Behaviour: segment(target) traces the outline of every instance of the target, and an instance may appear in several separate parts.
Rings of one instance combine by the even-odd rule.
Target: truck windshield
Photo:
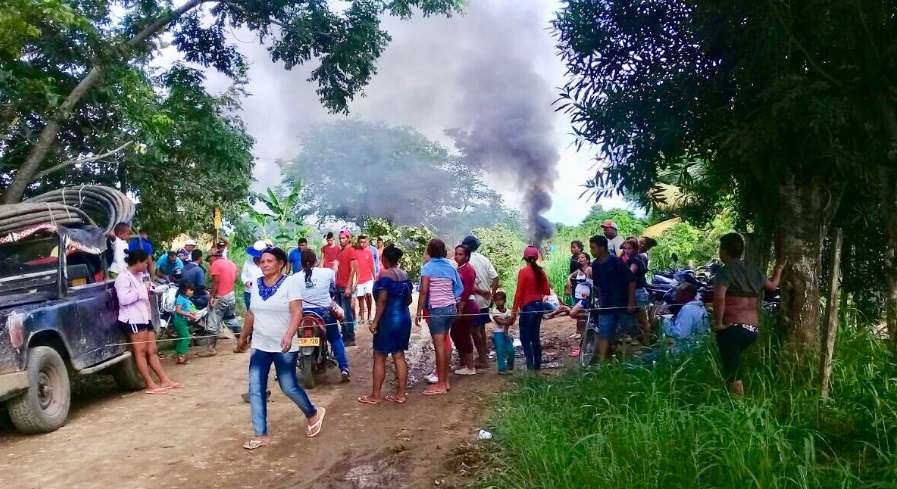
[[[0,244],[0,292],[24,288],[30,288],[55,283],[59,260],[58,255],[58,238],[53,235],[42,237],[33,237],[16,242]]]

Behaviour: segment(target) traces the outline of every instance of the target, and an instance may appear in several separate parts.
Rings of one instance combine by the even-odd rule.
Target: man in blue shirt
[[[298,247],[290,251],[288,255],[288,260],[291,265],[291,272],[296,273],[302,270],[301,257],[301,253],[308,247],[307,243],[307,239],[303,237],[298,239],[297,244]]]
[[[201,309],[207,307],[209,297],[206,288],[205,270],[200,265],[202,262],[202,251],[198,249],[194,249],[191,253],[191,261],[185,264],[181,277],[181,283],[190,284],[194,290],[194,294],[191,299],[197,308]]]
[[[635,276],[619,257],[609,252],[607,238],[603,236],[592,236],[589,242],[592,253],[595,258],[592,264],[592,278],[597,295],[600,309],[597,319],[598,333],[598,354],[600,362],[606,360],[609,354],[611,342],[616,338],[619,327],[626,324],[633,319],[632,315],[636,310],[635,292],[636,286]]]
[[[155,272],[157,277],[174,282],[177,273],[183,271],[184,264],[177,256],[176,251],[169,251],[168,253],[159,257],[155,264],[156,268]]]

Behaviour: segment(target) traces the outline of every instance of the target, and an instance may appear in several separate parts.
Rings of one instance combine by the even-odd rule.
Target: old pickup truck
[[[70,381],[73,376],[83,376],[100,372],[111,373],[121,388],[131,390],[143,388],[143,383],[126,344],[126,335],[117,326],[117,302],[112,280],[106,269],[105,247],[96,244],[103,239],[101,230],[72,229],[50,224],[42,224],[19,232],[0,237],[0,402],[4,403],[15,426],[21,432],[33,433],[54,431],[65,423],[69,412],[71,396]]]

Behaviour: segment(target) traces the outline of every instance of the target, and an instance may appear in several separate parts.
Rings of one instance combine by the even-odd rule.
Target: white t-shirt
[[[471,254],[469,262],[476,273],[475,288],[479,290],[491,290],[491,285],[493,280],[498,277],[498,273],[488,258],[477,252]],[[474,294],[469,297],[474,300],[480,309],[488,308],[491,301],[478,294]]]
[[[619,257],[622,252],[622,246],[624,242],[624,238],[618,234],[615,238],[608,240],[608,250],[609,254],[614,255]]]
[[[331,297],[330,295],[331,285],[335,285],[335,272],[329,268],[316,267],[312,269],[312,272],[308,282],[305,279],[305,272],[301,270],[292,275],[296,280],[300,282],[303,292],[303,306],[305,309],[318,308],[329,308],[331,303]]]
[[[491,312],[493,320],[497,319],[501,319],[503,320],[511,318],[511,310],[506,308],[505,311],[501,311],[494,307]],[[498,323],[497,321],[494,321],[494,327],[493,331],[501,333],[506,331],[506,326]]]
[[[113,254],[113,259],[108,271],[118,274],[120,274],[127,269],[127,263],[125,262],[126,252],[128,249],[128,244],[127,240],[120,239],[116,237],[112,242]]]
[[[291,317],[289,305],[291,301],[301,300],[303,283],[296,275],[286,277],[274,294],[266,300],[263,300],[259,293],[258,287],[253,287],[250,308],[254,316],[254,323],[251,344],[252,348],[267,352],[282,352],[281,340],[288,329]],[[298,351],[298,344],[294,339],[290,352]]]
[[[251,258],[247,258],[243,265],[241,272],[241,280],[245,287],[245,292],[251,292],[256,286],[257,279],[263,276],[260,268]]]
[[[585,273],[580,270],[574,278],[575,287],[574,294],[574,299],[588,299],[591,293],[593,282],[591,278],[587,277]]]

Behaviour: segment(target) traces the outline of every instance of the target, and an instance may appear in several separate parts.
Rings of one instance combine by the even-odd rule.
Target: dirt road
[[[482,375],[456,379],[448,396],[424,397],[422,376],[432,369],[432,352],[427,335],[414,334],[408,356],[412,369],[409,401],[402,406],[384,402],[376,406],[360,405],[355,398],[369,390],[371,360],[370,335],[363,326],[358,335],[358,347],[348,348],[354,377],[350,384],[339,384],[337,372],[329,372],[323,384],[309,392],[313,402],[328,409],[325,427],[320,437],[309,441],[304,435],[304,420],[295,406],[281,394],[271,374],[272,397],[269,406],[269,429],[275,440],[273,445],[249,453],[240,446],[251,434],[249,407],[240,397],[247,387],[248,355],[227,352],[230,342],[218,343],[224,352],[215,357],[193,359],[189,365],[176,367],[169,358],[163,362],[173,377],[186,385],[164,396],[151,396],[139,392],[122,394],[105,375],[77,384],[69,423],[54,433],[35,436],[20,436],[7,427],[0,434],[0,486],[22,488],[248,488],[298,488],[359,489],[384,487],[401,488],[431,488],[438,479],[443,487],[458,479],[458,447],[472,441],[488,416],[494,394],[507,385],[508,378],[496,375],[494,366]],[[548,321],[543,329],[543,341],[564,345],[572,327],[567,319]]]

